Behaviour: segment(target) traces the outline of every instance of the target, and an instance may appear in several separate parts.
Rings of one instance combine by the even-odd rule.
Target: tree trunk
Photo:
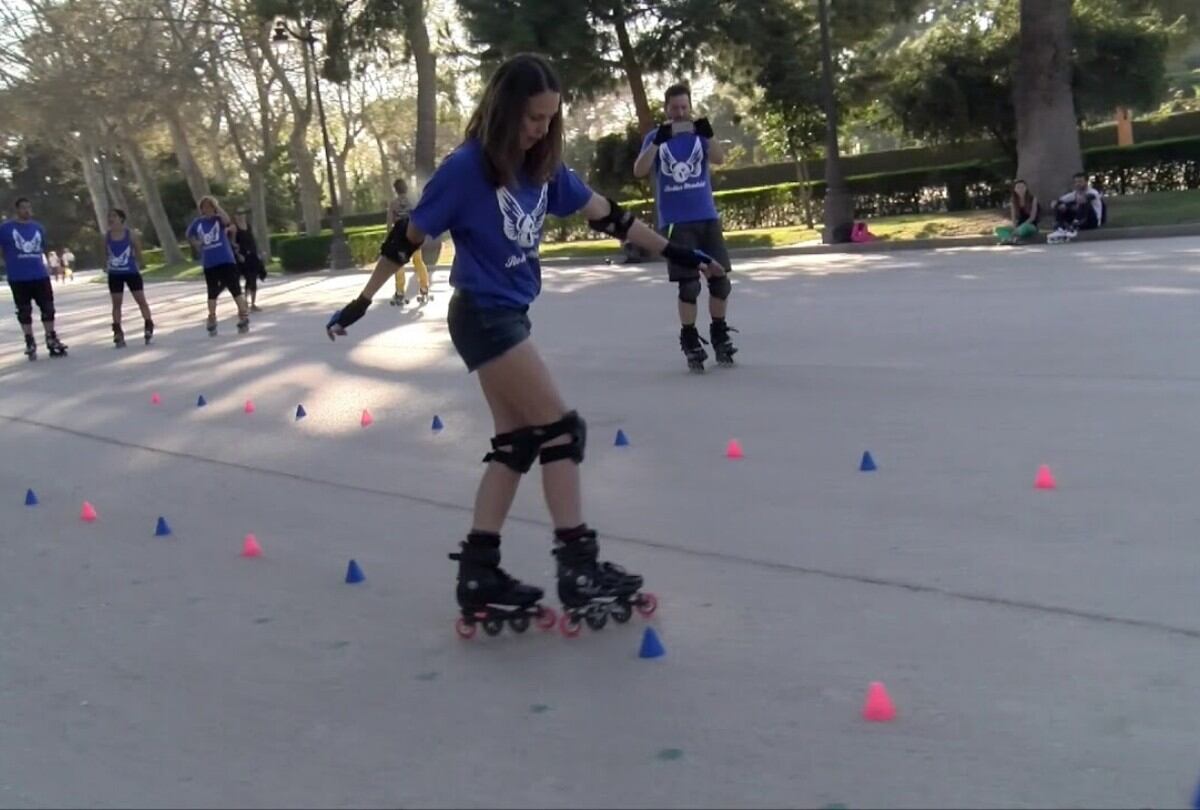
[[[413,56],[417,74],[417,125],[415,139],[415,171],[419,190],[432,174],[436,164],[437,90],[436,56],[432,50],[425,18],[425,0],[405,0],[403,5],[407,43]]]
[[[800,156],[800,151],[793,145],[789,145],[792,159],[795,165],[797,179],[799,186],[802,209],[806,225],[810,229],[814,228],[814,219],[811,188],[809,184],[810,179],[806,159]]]
[[[201,197],[211,194],[209,184],[194,156],[178,109],[168,104],[163,106],[163,111],[171,136],[176,158],[194,199],[198,201]]]
[[[321,188],[317,180],[314,167],[314,157],[306,142],[306,126],[294,126],[289,139],[289,154],[296,168],[302,220],[307,235],[316,235],[320,233],[322,216],[321,201]]]
[[[131,138],[125,138],[121,144],[123,153],[133,171],[147,206],[149,218],[163,252],[165,263],[169,265],[183,263],[185,259],[179,247],[178,240],[173,231],[152,172],[138,143]]]
[[[210,163],[212,167],[215,181],[226,187],[229,185],[229,172],[224,159],[224,151],[221,144],[221,113],[219,109],[214,112],[207,135],[206,143]]]
[[[621,54],[621,62],[633,99],[638,120],[639,132],[643,136],[655,126],[655,116],[649,105],[644,84],[643,72],[630,38],[623,13],[625,7],[619,2],[613,12],[613,22]]]
[[[818,7],[822,60],[821,88],[826,119],[825,191],[824,208],[823,243],[830,244],[849,242],[854,220],[854,205],[845,181],[840,159],[838,139],[838,104],[835,88],[828,0],[818,0]]]
[[[248,171],[249,199],[252,219],[251,224],[259,251],[263,258],[264,264],[269,263],[271,259],[271,249],[269,235],[269,227],[267,214],[266,187],[264,172],[261,168],[255,168]]]
[[[354,214],[355,206],[350,191],[350,186],[347,171],[348,154],[334,152],[334,159],[339,201],[342,215]]]
[[[383,195],[382,198],[385,208],[390,202],[393,191],[392,182],[397,178],[392,177],[390,169],[390,163],[385,142],[378,134],[372,133],[377,147],[380,164],[380,175]]]
[[[122,187],[121,179],[118,175],[118,168],[110,162],[109,155],[101,149],[98,153],[98,163],[106,189],[108,200],[117,207],[120,208],[128,214],[132,213]]]
[[[109,206],[109,200],[99,157],[99,151],[82,136],[79,140],[77,156],[81,166],[82,172],[91,200],[99,233],[104,233],[106,226],[106,219]]]
[[[1072,87],[1071,37],[1070,32],[1072,0],[1021,0],[1018,58],[1014,80],[1014,103],[1017,121],[1018,176],[1026,180],[1033,194],[1046,204],[1070,188],[1072,174],[1082,169],[1082,159]]]

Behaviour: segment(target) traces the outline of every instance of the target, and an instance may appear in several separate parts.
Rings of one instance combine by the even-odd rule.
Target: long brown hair
[[[488,178],[496,187],[513,185],[521,168],[534,183],[546,183],[560,166],[563,149],[563,130],[561,106],[551,120],[547,135],[527,150],[521,150],[520,139],[528,99],[547,91],[561,93],[560,81],[553,69],[543,57],[533,54],[518,54],[503,62],[491,76],[481,99],[466,128],[466,138],[478,140],[482,146]]]
[[[1020,210],[1030,211],[1034,202],[1034,198],[1026,181],[1018,178],[1014,181],[1011,193],[1011,202]],[[1017,192],[1016,187],[1019,183],[1025,185],[1025,191],[1023,199]]]

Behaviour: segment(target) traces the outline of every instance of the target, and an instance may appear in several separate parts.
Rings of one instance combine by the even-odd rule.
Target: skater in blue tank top
[[[107,215],[108,230],[105,235],[105,267],[112,304],[113,321],[112,326],[115,348],[122,348],[126,345],[122,324],[123,289],[128,288],[140,310],[144,321],[144,342],[149,345],[153,336],[154,326],[151,315],[151,311],[144,294],[144,284],[141,272],[143,264],[141,238],[139,233],[126,225],[126,214],[122,209],[112,208]]]

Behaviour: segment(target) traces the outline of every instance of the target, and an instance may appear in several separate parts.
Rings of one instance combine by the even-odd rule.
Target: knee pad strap
[[[528,473],[537,457],[542,440],[538,435],[538,428],[525,427],[506,433],[498,434],[491,439],[492,451],[483,457],[484,462],[496,461],[521,474]]]
[[[557,461],[569,459],[578,464],[583,461],[586,444],[586,422],[574,411],[570,411],[563,418],[556,422],[537,429],[543,432],[542,444],[564,435],[570,436],[571,442],[542,448],[540,454],[540,463],[543,465]]]

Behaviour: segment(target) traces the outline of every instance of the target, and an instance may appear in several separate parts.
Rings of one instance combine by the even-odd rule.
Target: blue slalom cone
[[[349,562],[345,578],[345,582],[349,584],[357,584],[365,581],[365,577],[358,563],[353,558]]]
[[[163,516],[159,516],[156,526],[155,533],[156,537],[168,536],[172,533],[170,528]]]
[[[644,632],[643,638],[639,652],[639,657],[645,659],[659,658],[665,655],[665,650],[660,640],[655,631],[652,627],[647,627]]]
[[[307,416],[307,414],[302,404],[298,404],[295,414],[295,420],[299,420]]]
[[[39,501],[36,495],[32,489],[27,489],[26,497],[24,502],[26,506],[31,506],[38,505]]]
[[[207,402],[203,394],[199,395],[196,403],[196,407],[203,407],[207,405]]]
[[[860,471],[866,472],[871,471],[876,471],[877,467],[869,451],[864,451],[860,465]]]
[[[613,446],[622,447],[629,446],[630,443],[626,435],[622,429],[618,429]]]
[[[442,421],[439,416],[435,414],[432,421],[431,429],[435,432],[440,431],[444,429],[444,425]]]
[[[1193,798],[1192,806],[1193,810],[1200,810],[1200,784],[1198,784],[1195,794]]]

